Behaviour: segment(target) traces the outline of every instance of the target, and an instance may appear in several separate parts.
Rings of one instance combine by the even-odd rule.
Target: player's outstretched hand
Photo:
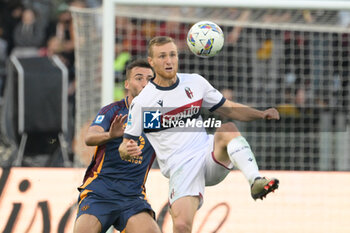
[[[113,138],[122,137],[124,133],[124,128],[123,126],[124,124],[125,119],[126,121],[127,115],[122,116],[124,115],[118,114],[114,119],[110,127],[109,134],[111,138]]]
[[[266,110],[263,113],[263,118],[269,120],[278,120],[280,119],[279,112],[274,108],[270,108]]]

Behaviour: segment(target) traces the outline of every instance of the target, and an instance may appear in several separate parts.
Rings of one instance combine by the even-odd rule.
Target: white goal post
[[[333,1],[311,0],[271,0],[267,1],[255,0],[244,1],[240,0],[223,0],[219,1],[205,0],[178,0],[174,1],[154,0],[103,0],[103,37],[102,74],[102,91],[101,106],[105,105],[113,101],[113,90],[114,76],[112,66],[113,68],[114,56],[114,44],[115,36],[114,31],[110,29],[115,27],[114,19],[116,10],[114,5],[131,5],[164,6],[179,6],[184,7],[188,6],[197,7],[223,7],[246,8],[278,9],[309,9],[332,10],[350,10],[350,1]]]

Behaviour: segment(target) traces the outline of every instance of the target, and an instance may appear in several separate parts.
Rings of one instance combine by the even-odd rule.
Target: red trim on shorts
[[[222,163],[217,160],[216,159],[214,155],[214,151],[213,150],[211,154],[213,161],[214,159],[214,162],[222,166],[228,170],[232,170],[231,169]]]
[[[201,194],[199,191],[198,196],[200,200],[199,206],[200,208],[203,202],[203,197],[202,192]],[[172,204],[171,206],[170,200],[168,197],[168,207],[171,208]],[[187,196],[191,196],[192,195],[187,195]],[[186,197],[186,196],[182,196],[185,197]],[[180,198],[182,198],[181,196]]]

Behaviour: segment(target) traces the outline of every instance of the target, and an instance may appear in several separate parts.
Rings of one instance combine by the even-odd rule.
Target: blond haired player
[[[253,153],[248,143],[233,123],[226,123],[216,130],[215,135],[208,135],[203,127],[184,131],[179,124],[164,124],[170,119],[175,119],[183,122],[202,119],[199,113],[201,108],[207,108],[231,119],[243,121],[250,121],[260,119],[279,120],[279,112],[273,108],[261,111],[225,99],[220,92],[213,88],[209,82],[198,74],[186,74],[178,73],[178,52],[177,47],[173,39],[169,37],[155,37],[149,42],[148,51],[148,61],[155,71],[156,75],[133,101],[129,111],[127,128],[125,129],[123,142],[118,150],[123,158],[136,158],[142,154],[134,141],[144,132],[156,152],[157,158],[162,174],[169,178],[169,194],[170,212],[172,217],[174,233],[187,233],[192,231],[193,220],[196,212],[202,203],[205,186],[214,185],[223,180],[233,166],[237,166],[243,173],[251,186],[251,194],[253,199],[262,198],[272,191],[278,188],[278,179],[267,179],[261,176]],[[161,111],[153,111],[145,110],[151,107],[161,109]]]

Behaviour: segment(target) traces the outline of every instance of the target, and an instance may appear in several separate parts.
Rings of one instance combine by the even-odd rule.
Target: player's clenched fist
[[[125,143],[122,143],[119,148],[119,152],[122,159],[126,160],[138,157],[142,153],[141,150],[138,145],[134,140],[129,140]]]
[[[278,120],[280,119],[279,112],[274,108],[270,108],[268,109],[263,112],[263,117],[264,119],[273,120]]]

